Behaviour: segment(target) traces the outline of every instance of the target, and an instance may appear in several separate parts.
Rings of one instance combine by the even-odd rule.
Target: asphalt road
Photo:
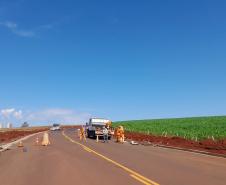
[[[79,141],[74,130],[66,130],[64,133],[60,132],[54,132],[50,133],[50,137],[51,145],[47,147],[39,146],[35,146],[35,137],[29,139],[24,141],[24,145],[27,150],[25,153],[22,148],[14,147],[10,150],[0,154],[0,185],[74,185],[76,184],[81,185],[137,185],[141,184],[182,185],[226,185],[226,159],[181,151],[149,146],[134,146],[127,143],[123,144],[119,144],[112,141],[108,143],[97,142],[88,138],[87,142]],[[37,135],[41,138],[41,134]]]

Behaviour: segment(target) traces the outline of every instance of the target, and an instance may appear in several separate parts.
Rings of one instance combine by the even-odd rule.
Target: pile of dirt
[[[48,129],[36,129],[34,130],[28,130],[24,131],[22,130],[18,130],[8,131],[0,132],[0,143],[6,143],[17,139],[31,134],[47,130]]]
[[[170,146],[183,148],[197,150],[206,151],[212,153],[221,154],[225,154],[226,156],[226,139],[222,140],[215,140],[209,139],[201,141],[197,141],[189,140],[179,137],[168,137],[160,136],[148,135],[140,133],[130,132],[126,131],[128,132],[125,132],[125,137],[128,139],[140,142],[140,143],[145,142],[150,142],[153,144]]]

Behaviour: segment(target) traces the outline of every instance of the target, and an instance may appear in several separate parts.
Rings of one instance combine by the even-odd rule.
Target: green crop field
[[[125,129],[125,130],[129,131],[155,135],[161,136],[179,136],[188,139],[197,140],[201,140],[209,138],[217,139],[221,139],[226,138],[226,116],[214,116],[210,117],[197,117],[185,118],[163,119],[141,120],[114,122],[113,125],[115,127],[119,125],[123,125]]]

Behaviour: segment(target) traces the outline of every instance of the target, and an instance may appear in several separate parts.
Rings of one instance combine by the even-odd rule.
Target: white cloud
[[[14,111],[13,116],[17,119],[22,119],[23,118],[22,113],[22,111],[20,110],[18,111]]]
[[[19,36],[26,37],[34,37],[35,35],[36,34],[32,31],[18,30],[13,30],[13,34],[14,33]]]
[[[3,22],[1,23],[0,21],[0,25],[2,25],[10,29],[12,29],[17,28],[17,24],[12,22],[6,21],[7,22]]]
[[[12,113],[16,110],[13,108],[9,108],[11,109],[2,109],[1,111],[1,115],[4,117],[8,117],[12,114],[14,114]]]
[[[47,109],[39,111],[33,112],[27,115],[26,119],[27,119],[26,121],[33,123],[43,124],[52,123],[57,122],[55,123],[70,124],[79,124],[87,122],[91,115],[89,113],[85,113],[77,111],[70,109],[64,109],[55,108],[51,109]]]
[[[17,24],[13,22],[9,21],[4,21],[6,22],[0,22],[0,26],[6,27],[7,28],[13,33],[19,36],[24,37],[33,37],[35,36],[35,32],[33,31],[19,29]]]
[[[53,29],[55,24],[56,23],[48,23],[50,24],[45,24],[38,27],[37,29],[41,30],[44,29],[48,30],[49,29]]]
[[[55,29],[57,27],[61,24],[62,20],[58,20],[60,21],[56,21],[49,23],[45,24],[34,27],[30,30],[21,29],[17,23],[10,21],[8,21],[0,22],[0,27],[4,27],[6,28],[12,33],[22,37],[36,37],[41,33],[46,31]]]
[[[14,108],[8,108],[6,109],[1,109],[0,112],[0,122],[10,122],[14,123],[19,126],[20,126],[21,123],[26,121],[32,125],[48,125],[53,123],[70,124],[83,124],[88,121],[88,120],[91,116],[91,114],[85,112],[81,112],[76,110],[71,109],[53,108],[46,109],[34,111],[20,110],[18,110]]]
[[[2,109],[0,112],[1,112],[1,116],[4,118],[9,119],[15,119],[13,118],[18,119],[22,119],[22,110],[18,110],[18,111],[14,108],[9,108],[7,109]]]

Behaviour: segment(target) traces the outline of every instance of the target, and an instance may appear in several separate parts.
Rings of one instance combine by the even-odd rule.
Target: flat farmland
[[[141,120],[126,121],[116,122],[113,123],[114,126],[123,125],[126,131],[153,135],[160,136],[175,136],[180,137],[191,140],[201,140],[210,139],[217,140],[226,138],[226,116],[213,116],[211,117],[197,117],[185,118],[163,119]]]

